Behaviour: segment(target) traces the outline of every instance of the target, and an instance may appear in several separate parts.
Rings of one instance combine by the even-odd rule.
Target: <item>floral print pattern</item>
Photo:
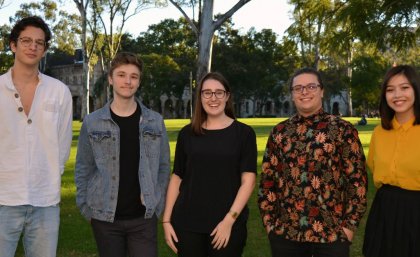
[[[287,239],[300,242],[317,242],[324,243],[339,240],[344,241],[348,239],[341,228],[345,227],[354,231],[366,210],[367,175],[365,168],[365,158],[357,130],[348,122],[321,110],[314,115],[307,117],[296,115],[289,119],[280,123],[274,127],[268,139],[262,165],[262,170],[258,196],[258,203],[264,226]]]

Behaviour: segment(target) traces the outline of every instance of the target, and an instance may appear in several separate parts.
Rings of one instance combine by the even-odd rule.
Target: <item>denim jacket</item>
[[[114,222],[119,184],[119,164],[120,138],[118,125],[111,119],[110,102],[102,108],[86,116],[81,127],[76,158],[75,179],[77,190],[76,202],[83,216],[88,220],[92,218],[109,222]],[[146,209],[144,218],[150,218],[155,214],[159,217],[164,208],[166,192],[169,180],[170,166],[170,155],[169,144],[166,129],[161,115],[147,108],[136,99],[140,103],[141,113],[139,128],[140,155],[139,166],[139,181],[141,189],[141,200]]]

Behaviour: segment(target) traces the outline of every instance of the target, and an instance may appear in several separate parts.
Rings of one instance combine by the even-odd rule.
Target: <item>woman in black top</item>
[[[183,128],[178,135],[173,174],[169,184],[163,220],[163,226],[165,233],[165,239],[169,247],[181,257],[240,257],[246,242],[246,224],[248,216],[248,209],[246,205],[255,185],[257,150],[255,133],[251,127],[235,120],[233,112],[230,88],[225,78],[220,73],[208,73],[202,80],[197,90],[194,115],[191,123]]]

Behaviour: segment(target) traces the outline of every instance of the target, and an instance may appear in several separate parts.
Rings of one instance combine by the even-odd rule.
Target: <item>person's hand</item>
[[[178,242],[178,239],[174,230],[173,227],[170,222],[165,222],[164,224],[163,222],[164,235],[166,243],[176,254],[178,251],[176,247],[174,242]]]
[[[226,247],[229,241],[233,224],[236,221],[229,215],[227,215],[216,227],[213,231],[212,230],[211,236],[215,236],[214,237],[211,243],[213,246],[213,248],[218,250],[222,248]]]
[[[346,235],[348,240],[351,242],[352,242],[354,234],[354,232],[344,227],[343,226],[343,230]]]
[[[267,236],[271,231],[271,229],[269,225],[268,225],[264,228],[266,228]]]

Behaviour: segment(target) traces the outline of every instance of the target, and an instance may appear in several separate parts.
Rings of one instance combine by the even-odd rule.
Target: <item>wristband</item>
[[[230,210],[229,213],[234,220],[236,220],[238,216],[238,213],[235,211]]]

